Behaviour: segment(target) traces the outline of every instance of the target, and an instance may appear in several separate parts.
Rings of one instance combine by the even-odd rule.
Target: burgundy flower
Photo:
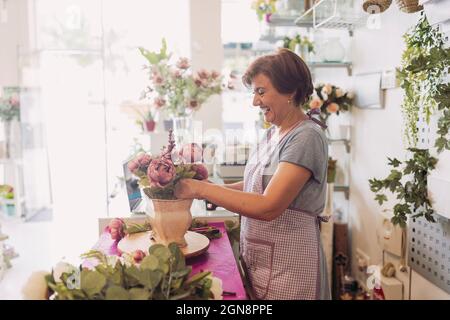
[[[107,227],[106,226],[106,231],[110,233],[112,239],[118,241],[124,237],[125,235],[124,230],[125,224],[123,220],[118,218],[114,218],[116,219],[111,220]]]
[[[198,144],[194,143],[189,143],[191,144],[185,144],[181,149],[179,153],[180,157],[187,163],[191,163],[200,162],[202,161],[203,154],[203,150],[202,149]]]
[[[208,171],[206,167],[202,164],[194,164],[192,167],[192,168],[196,173],[196,175],[192,178],[199,180],[203,180],[207,179],[208,175]]]
[[[148,178],[151,186],[163,187],[170,183],[174,178],[176,174],[175,166],[171,160],[165,157],[162,157],[157,159],[152,160],[148,168],[147,173]]]
[[[133,259],[135,263],[139,263],[143,260],[146,255],[145,254],[142,250],[137,250],[133,252]]]
[[[197,87],[201,87],[203,83],[201,79],[197,77],[194,78],[194,83],[195,83]]]

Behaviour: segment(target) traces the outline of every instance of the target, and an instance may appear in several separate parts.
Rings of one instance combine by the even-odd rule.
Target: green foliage
[[[427,179],[429,172],[435,168],[438,159],[431,157],[428,150],[410,148],[409,150],[412,154],[411,158],[403,162],[396,159],[389,159],[389,166],[393,167],[388,177],[381,179],[374,178],[369,180],[370,187],[371,191],[375,193],[375,200],[381,205],[388,200],[387,196],[383,193],[383,190],[388,190],[395,195],[398,201],[392,209],[393,213],[392,223],[404,227],[406,226],[407,216],[419,217],[424,216],[428,221],[433,222],[435,221],[433,216],[434,212],[428,197],[427,186]],[[400,170],[395,169],[402,165]]]
[[[184,257],[181,251],[175,243],[171,243],[168,247],[160,244],[156,244],[150,247],[148,254],[139,265],[123,263],[119,258],[115,260],[98,251],[91,251],[81,256],[85,258],[96,258],[99,263],[93,270],[83,268],[79,273],[79,288],[74,288],[69,285],[69,277],[74,274],[65,275],[60,282],[56,282],[51,275],[45,279],[56,300],[76,300],[80,299],[99,300],[146,300],[203,299],[212,298],[210,272],[202,272],[191,277],[191,267],[186,266]]]
[[[407,47],[402,56],[402,66],[397,72],[400,83],[405,93],[405,97],[402,106],[402,110],[405,124],[404,133],[407,143],[411,146],[416,146],[417,142],[417,123],[421,113],[428,123],[431,115],[437,110],[448,110],[448,92],[445,87],[441,85],[442,80],[450,65],[450,49],[444,47],[444,35],[439,31],[438,27],[432,27],[429,23],[424,13],[413,29],[404,35],[404,37]],[[445,135],[441,135],[436,143],[436,147],[440,151],[447,147],[447,141]],[[448,121],[448,114],[444,112],[442,124],[447,129],[446,118]]]

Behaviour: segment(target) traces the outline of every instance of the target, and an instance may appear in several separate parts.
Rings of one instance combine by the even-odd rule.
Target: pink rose
[[[106,226],[106,231],[110,233],[112,239],[118,241],[124,237],[125,236],[124,229],[125,224],[123,220],[118,218],[114,218],[116,219],[111,220],[107,227]]]
[[[195,143],[191,143],[189,144],[185,144],[181,149],[179,153],[180,157],[187,163],[190,163],[201,162],[203,157],[203,151],[201,147],[197,144]]]
[[[143,260],[146,255],[145,254],[142,250],[136,250],[135,252],[134,250],[132,257],[133,255],[133,259],[135,263],[139,263]]]
[[[179,69],[188,69],[190,65],[188,59],[184,57],[181,57],[178,61],[176,65]]]
[[[203,180],[207,179],[208,175],[208,171],[206,167],[202,164],[194,164],[192,167],[192,168],[196,173],[196,175],[192,178],[199,180]]]
[[[327,111],[331,113],[334,113],[338,111],[339,109],[339,105],[336,103],[330,103],[327,107]]]
[[[315,98],[314,97],[310,103],[310,108],[313,109],[317,109],[321,107],[323,103],[323,102],[320,98],[316,97]]]
[[[171,160],[166,158],[159,158],[151,161],[147,171],[147,176],[150,182],[150,186],[163,187],[170,183],[174,178],[176,174],[175,166]]]

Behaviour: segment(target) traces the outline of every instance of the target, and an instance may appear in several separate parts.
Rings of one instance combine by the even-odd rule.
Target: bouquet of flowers
[[[93,250],[81,256],[83,258],[95,261],[95,265],[87,267],[83,264],[77,267],[65,262],[58,263],[51,272],[41,271],[33,273],[23,288],[22,293],[25,299],[40,300],[140,300],[221,299],[223,292],[221,279],[212,276],[211,272],[205,271],[192,275],[192,267],[186,265],[183,254],[176,244],[172,243],[168,246],[157,244],[152,245],[146,254],[142,251],[136,252],[132,255],[123,254],[119,257],[106,255],[100,251]]]
[[[202,70],[193,74],[190,70],[190,61],[186,58],[180,57],[176,63],[171,62],[172,54],[167,52],[167,46],[164,38],[159,52],[151,52],[143,48],[139,48],[140,52],[146,59],[149,65],[145,67],[149,72],[150,80],[151,84],[146,87],[141,97],[152,100],[153,105],[158,109],[164,108],[172,116],[185,116],[199,109],[204,102],[212,95],[222,93],[222,76],[216,71],[210,71]]]
[[[203,151],[201,147],[194,143],[187,144],[178,150],[176,150],[172,130],[169,130],[169,145],[163,149],[161,155],[154,157],[147,153],[141,152],[132,160],[128,163],[128,167],[131,172],[139,178],[139,185],[150,199],[156,199],[175,200],[174,191],[175,184],[181,179],[188,178],[203,180],[208,178],[208,171],[202,163]]]
[[[350,92],[346,92],[342,89],[336,86],[329,84],[320,84],[315,87],[314,92],[309,102],[304,105],[305,110],[320,109],[320,117],[323,122],[326,122],[329,116],[334,113],[338,115],[342,112],[348,111],[353,103],[354,94]]]
[[[20,104],[19,100],[16,96],[12,95],[10,97],[4,98],[0,98],[0,119],[5,122],[9,122],[17,118],[18,120],[20,113]]]

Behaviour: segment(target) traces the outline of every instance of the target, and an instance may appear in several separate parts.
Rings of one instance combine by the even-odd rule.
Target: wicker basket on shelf
[[[392,2],[392,0],[365,0],[363,4],[363,7],[364,11],[370,14],[376,14],[381,13],[388,9]]]
[[[396,0],[398,6],[401,11],[408,13],[412,13],[417,12],[423,10],[423,6],[418,3],[420,1],[416,0]]]

